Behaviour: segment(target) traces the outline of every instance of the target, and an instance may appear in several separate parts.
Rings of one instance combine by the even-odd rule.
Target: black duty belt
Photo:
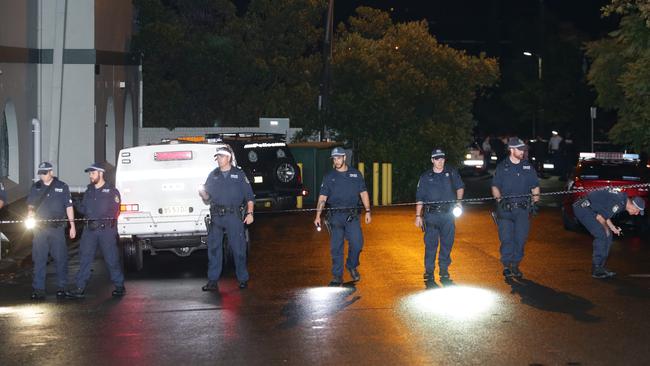
[[[502,209],[507,211],[511,211],[514,209],[528,209],[529,207],[529,203],[527,202],[505,202],[501,204]]]
[[[107,228],[114,228],[115,226],[115,222],[113,221],[109,222],[103,221],[89,220],[87,224],[88,229],[91,231],[99,230]]]
[[[359,210],[355,208],[356,209],[340,209],[332,208],[327,211],[327,216],[330,217],[335,214],[347,214],[346,221],[347,222],[351,222],[359,217]]]
[[[448,213],[452,210],[452,205],[450,204],[429,204],[424,206],[424,209],[425,213]]]
[[[576,208],[580,207],[583,208],[588,208],[591,206],[591,202],[586,198],[583,198],[578,200],[572,205]]]
[[[231,214],[240,213],[241,209],[240,207],[229,206],[213,205],[210,208],[210,212],[213,217],[216,216],[223,216],[227,214]]]

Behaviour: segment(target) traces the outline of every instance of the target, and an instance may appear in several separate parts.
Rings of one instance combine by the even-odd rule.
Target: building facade
[[[92,161],[106,161],[114,165],[118,150],[135,144],[141,119],[141,71],[138,58],[129,53],[131,36],[134,30],[134,12],[131,0],[0,0],[0,179],[8,190],[10,202],[25,196],[35,176],[37,161],[49,161],[54,164],[56,175],[73,186],[85,186],[88,178],[82,170]]]

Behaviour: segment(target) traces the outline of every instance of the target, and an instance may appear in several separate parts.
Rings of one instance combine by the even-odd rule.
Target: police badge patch
[[[613,213],[617,213],[618,212],[620,208],[619,205],[614,205],[612,208]]]
[[[118,195],[115,195],[114,198],[115,203],[120,203],[120,199]]]

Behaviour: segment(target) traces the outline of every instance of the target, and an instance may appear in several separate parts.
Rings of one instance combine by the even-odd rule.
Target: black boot
[[[343,283],[342,277],[338,276],[334,276],[332,280],[329,282],[328,286],[331,287],[338,287],[342,285]]]
[[[126,290],[124,286],[116,286],[114,290],[112,292],[112,296],[115,297],[120,297],[125,295],[126,294]]]
[[[219,290],[217,281],[215,281],[209,280],[206,285],[203,286],[202,289],[204,291],[218,292]]]

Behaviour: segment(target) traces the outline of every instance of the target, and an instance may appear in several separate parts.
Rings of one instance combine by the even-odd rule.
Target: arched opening
[[[18,184],[19,178],[18,163],[19,159],[18,140],[18,131],[16,114],[14,104],[10,101],[6,103],[1,116],[0,117],[0,179],[9,179]]]
[[[123,148],[134,147],[134,128],[133,107],[132,98],[130,93],[127,93],[125,101],[125,108],[123,140]]]
[[[106,119],[105,126],[106,130],[105,137],[105,149],[106,161],[111,164],[115,165],[116,159],[116,136],[115,115],[114,102],[113,97],[109,97],[107,101],[106,110]]]

